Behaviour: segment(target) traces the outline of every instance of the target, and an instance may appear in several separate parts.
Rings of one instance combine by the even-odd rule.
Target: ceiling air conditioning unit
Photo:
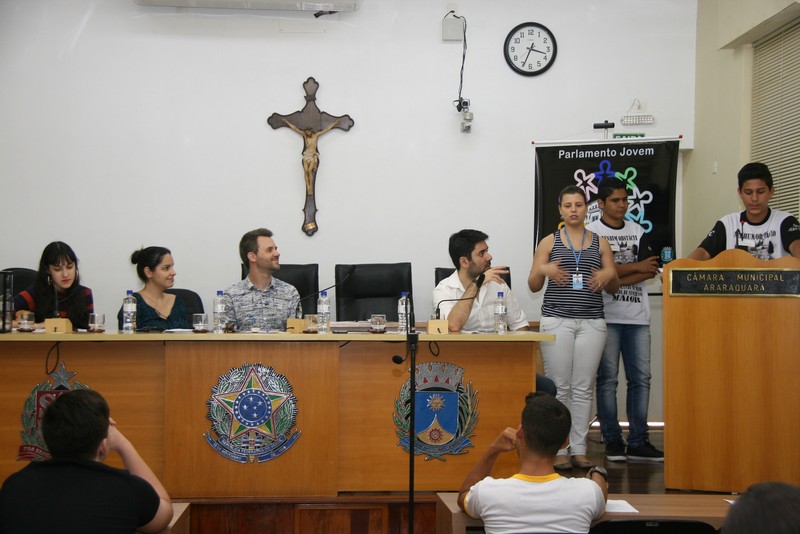
[[[310,11],[356,11],[359,0],[326,0],[314,1],[292,0],[134,0],[137,4],[145,6],[182,7],[195,8],[215,8],[261,10]]]

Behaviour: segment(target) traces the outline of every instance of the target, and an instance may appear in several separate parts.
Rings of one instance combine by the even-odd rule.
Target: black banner
[[[617,178],[625,182],[628,189],[628,200],[629,206],[626,218],[640,224],[648,235],[653,250],[659,253],[663,247],[671,247],[675,250],[674,222],[675,212],[675,192],[679,144],[679,140],[642,140],[627,139],[611,140],[598,143],[535,146],[535,209],[534,248],[543,237],[555,231],[561,225],[557,202],[559,192],[568,185],[578,185],[586,194],[589,207],[586,224],[598,219],[602,214],[597,204],[598,185],[606,178]]]

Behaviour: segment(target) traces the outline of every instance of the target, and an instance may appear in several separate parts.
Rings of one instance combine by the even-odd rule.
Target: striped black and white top
[[[546,288],[541,312],[541,316],[554,317],[589,319],[604,318],[602,292],[594,293],[589,286],[589,280],[593,271],[601,268],[602,264],[600,256],[599,239],[597,234],[592,233],[591,245],[582,251],[579,264],[580,272],[583,276],[583,289],[573,289],[571,277],[569,283],[563,286],[559,286],[549,280]],[[560,259],[560,269],[567,271],[571,276],[578,272],[575,255],[570,247],[564,244],[561,238],[561,232],[557,231],[554,235],[554,245],[549,257],[550,263]],[[581,243],[572,243],[579,247]]]

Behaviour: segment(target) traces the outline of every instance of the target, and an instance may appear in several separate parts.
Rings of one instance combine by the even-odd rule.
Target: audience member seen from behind
[[[136,319],[137,330],[162,330],[180,328],[189,328],[186,317],[186,306],[181,298],[165,291],[174,286],[174,279],[176,275],[173,258],[169,249],[157,246],[151,246],[135,251],[131,256],[131,261],[136,267],[138,276],[144,283],[144,288],[134,294],[137,302]],[[118,313],[119,330],[122,330],[122,307]]]
[[[569,186],[562,190],[558,200],[559,210],[565,226],[542,239],[536,249],[528,281],[530,290],[538,293],[544,286],[545,279],[549,280],[545,291],[541,313],[540,332],[556,334],[555,341],[541,342],[545,375],[556,383],[559,399],[569,408],[572,418],[569,449],[560,450],[556,462],[556,469],[587,468],[593,466],[586,456],[587,448],[586,441],[590,422],[595,379],[606,339],[606,330],[602,291],[612,294],[617,291],[619,284],[612,251],[607,241],[584,227],[587,211],[587,204],[584,192],[576,186]]]
[[[730,213],[718,221],[699,246],[687,258],[698,260],[707,260],[728,249],[741,249],[762,260],[769,260],[791,255],[800,259],[800,223],[797,218],[787,212],[771,209],[768,204],[774,194],[773,179],[768,167],[762,163],[755,162],[744,165],[738,174],[738,195],[745,209],[741,212]]]
[[[779,482],[765,482],[755,484],[749,487],[746,492],[739,497],[731,507],[720,532],[724,534],[795,534],[800,533],[800,486]]]
[[[482,519],[486,532],[490,534],[529,532],[588,532],[592,522],[604,513],[608,492],[607,476],[603,468],[593,467],[584,478],[565,478],[554,472],[554,462],[559,449],[567,446],[571,425],[570,413],[562,403],[547,393],[538,392],[527,395],[520,425],[516,428],[506,428],[494,441],[466,477],[459,492],[458,505],[471,517]],[[518,474],[506,479],[496,479],[490,476],[494,463],[502,453],[516,451],[520,462]]]
[[[74,328],[87,329],[89,316],[93,309],[93,297],[91,289],[80,285],[77,256],[69,245],[58,240],[47,245],[42,254],[37,275],[34,284],[17,294],[14,299],[14,308],[16,312],[28,310],[34,312],[36,327],[42,327],[45,319],[57,317],[66,318],[70,320]]]
[[[288,317],[294,317],[299,309],[300,295],[293,286],[274,277],[274,273],[280,270],[280,253],[272,237],[274,233],[263,227],[246,233],[240,240],[239,251],[241,260],[248,268],[248,276],[231,286],[224,292],[223,301],[225,305],[226,325],[232,325],[237,331],[285,331]]]
[[[115,421],[109,417],[109,406],[100,393],[86,388],[64,392],[46,408],[42,422],[43,437],[52,456],[51,460],[30,463],[20,471],[9,476],[0,490],[0,531],[8,534],[57,532],[110,533],[157,532],[167,527],[173,516],[171,500],[164,487],[127,438],[117,429]],[[113,468],[102,463],[110,451],[117,451],[126,469]]]

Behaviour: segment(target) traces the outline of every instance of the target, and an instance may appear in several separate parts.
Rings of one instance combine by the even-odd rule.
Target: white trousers
[[[558,454],[585,455],[587,450],[586,442],[589,426],[595,379],[605,344],[607,331],[605,319],[575,319],[552,317],[542,317],[540,323],[540,332],[555,334],[555,341],[541,342],[545,375],[556,383],[557,389],[557,398],[569,409],[572,419],[568,449],[561,449]]]

